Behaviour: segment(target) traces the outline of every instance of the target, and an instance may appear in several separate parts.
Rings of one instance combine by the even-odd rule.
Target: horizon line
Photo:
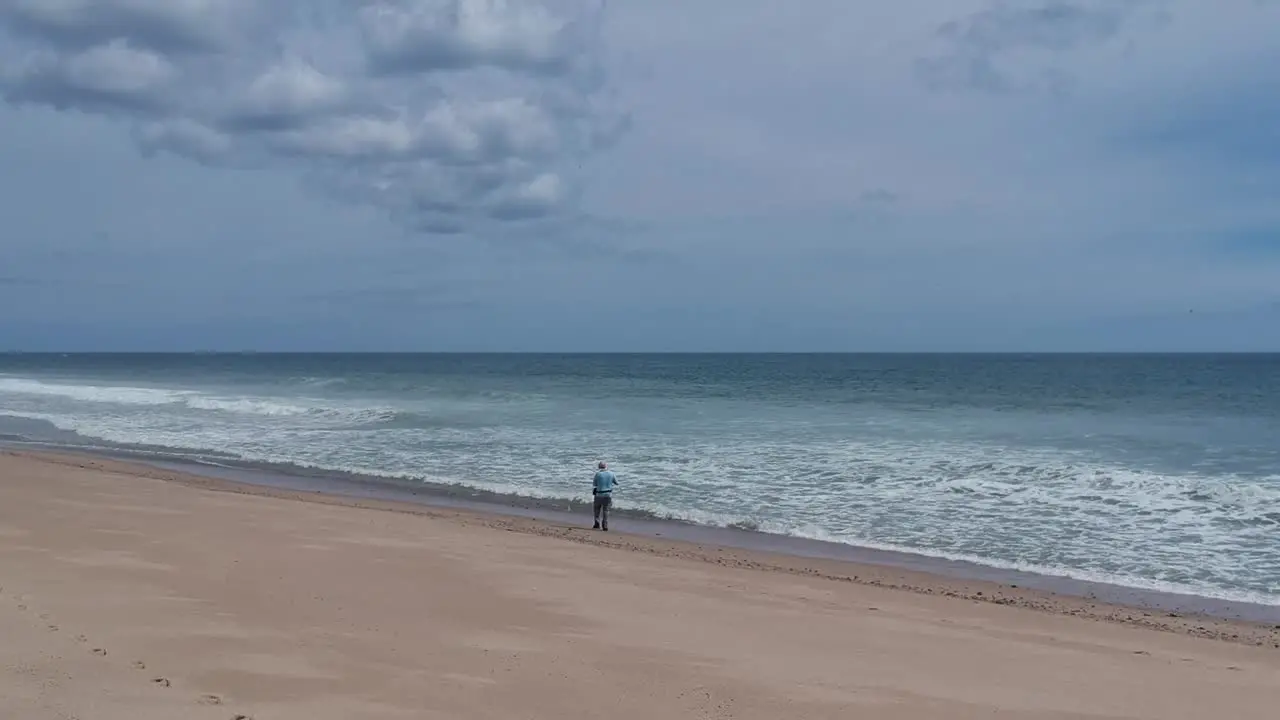
[[[128,355],[183,356],[306,355],[318,356],[329,355],[530,355],[557,356],[690,355],[793,355],[976,355],[996,356],[1135,355],[1280,355],[1280,350],[1232,350],[1228,349],[1182,350],[615,350],[606,351],[594,350],[252,350],[34,350],[10,349],[0,351],[0,355]]]

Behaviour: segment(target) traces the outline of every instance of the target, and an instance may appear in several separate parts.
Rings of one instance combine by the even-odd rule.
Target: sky
[[[1280,0],[418,0],[0,0],[0,350],[654,351],[1280,351]]]

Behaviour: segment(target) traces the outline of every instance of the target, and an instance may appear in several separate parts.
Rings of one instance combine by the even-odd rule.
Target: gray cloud
[[[901,198],[898,194],[884,188],[875,188],[875,189],[864,191],[858,197],[858,204],[862,205],[879,206],[890,206],[899,202]]]
[[[560,74],[568,71],[579,57],[582,49],[574,36],[575,24],[553,16],[545,7],[474,2],[455,4],[443,13],[415,3],[379,3],[362,8],[359,14],[361,29],[367,44],[369,65],[374,72],[387,75],[414,74],[439,70],[456,70],[485,65],[516,70]]]
[[[207,0],[171,0],[167,2],[152,2],[148,0],[5,0],[0,5],[0,15],[20,35],[44,37],[62,46],[89,47],[108,43],[119,38],[128,38],[138,46],[164,53],[209,52],[227,48],[237,17],[251,4],[234,0],[222,2]]]
[[[13,276],[0,276],[0,286],[33,286],[41,284],[41,282],[32,278],[28,278]]]
[[[1164,0],[1036,0],[1029,2],[994,1],[990,6],[963,18],[948,21],[937,27],[936,36],[945,48],[942,53],[919,60],[916,65],[918,77],[929,87],[936,90],[959,88],[998,93],[1035,90],[1062,92],[1070,87],[1073,78],[1057,65],[1032,62],[1035,53],[1051,57],[1089,46],[1098,46],[1114,40],[1126,26],[1143,17],[1163,19]]]
[[[0,0],[0,93],[8,102],[124,118],[138,146],[146,155],[175,154],[204,164],[246,167],[282,166],[296,171],[309,186],[346,201],[377,206],[415,230],[442,233],[565,215],[576,197],[576,169],[584,158],[613,142],[626,124],[604,81],[598,37],[603,6],[591,0],[560,2],[559,11],[533,0]]]
[[[164,56],[148,51],[135,49],[119,39],[105,44],[69,53],[43,52],[30,54],[2,75],[7,95],[12,101],[45,104],[60,110],[80,109],[92,112],[161,113],[166,111],[166,92],[177,77],[178,71]]]
[[[465,5],[416,19],[400,34],[376,25],[426,3],[345,0],[27,0],[0,0],[0,94],[25,106],[0,107],[0,162],[13,169],[0,193],[0,275],[40,285],[0,284],[6,342],[15,346],[396,349],[1089,349],[1219,345],[1189,338],[1185,321],[1276,299],[1280,256],[1262,234],[1280,227],[1276,154],[1276,3],[1159,1],[925,0],[897,3],[737,1],[733,4],[661,0],[610,3],[604,38],[595,37],[601,14],[573,0],[547,0],[549,23],[520,20],[523,5]],[[174,73],[94,76],[73,58],[115,46],[165,61]],[[608,158],[585,158],[625,128],[610,94],[616,86],[642,120]],[[955,67],[936,87],[969,92],[931,92],[911,70],[921,56]],[[449,46],[414,57],[404,39],[450,32]],[[1250,337],[1276,345],[1273,314],[1248,325]],[[410,236],[387,217],[419,231],[467,234],[468,242]],[[1076,84],[1070,103],[1045,96],[1055,82]],[[1177,19],[1154,33],[1147,24],[1163,7]],[[983,96],[983,62],[996,80],[986,87],[1018,97]],[[1177,314],[1157,332],[1143,314]],[[262,170],[207,173],[198,163]],[[512,28],[527,26],[531,40],[511,41]],[[78,21],[94,8],[107,27]],[[578,158],[593,182],[575,181]],[[54,97],[73,113],[48,111]]]

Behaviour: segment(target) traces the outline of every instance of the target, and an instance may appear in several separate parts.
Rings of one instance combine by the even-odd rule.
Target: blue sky
[[[900,0],[886,4],[845,0],[544,0],[0,0],[0,347],[33,349],[707,350],[1280,350],[1280,2],[1270,0]]]

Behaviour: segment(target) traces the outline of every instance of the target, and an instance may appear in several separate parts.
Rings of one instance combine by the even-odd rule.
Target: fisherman
[[[598,529],[608,532],[608,525],[609,512],[612,506],[612,492],[618,483],[615,474],[607,468],[607,464],[601,460],[598,464],[598,469],[594,476],[592,492],[593,496],[593,506],[594,520],[593,529]]]

